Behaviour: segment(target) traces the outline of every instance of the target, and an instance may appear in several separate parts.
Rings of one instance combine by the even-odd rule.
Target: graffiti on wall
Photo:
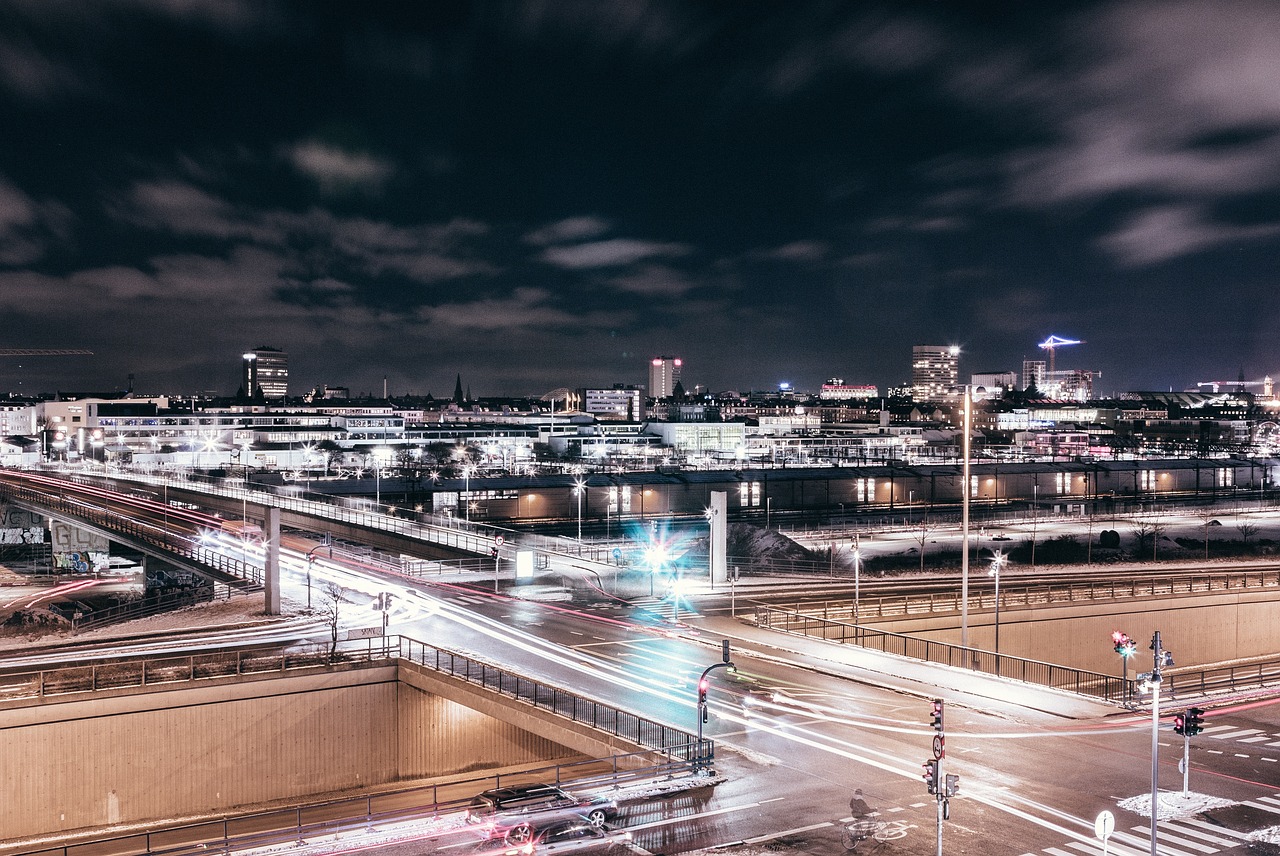
[[[58,521],[52,521],[50,527],[55,567],[75,573],[99,572],[107,569],[109,556],[109,542],[107,538]]]

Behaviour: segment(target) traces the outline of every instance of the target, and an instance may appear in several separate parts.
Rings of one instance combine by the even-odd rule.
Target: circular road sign
[[[1115,820],[1113,813],[1104,810],[1096,817],[1094,828],[1096,837],[1105,841],[1114,832]]]
[[[494,541],[497,546],[502,546],[504,543],[504,536],[500,534],[495,536]]]
[[[940,735],[935,735],[933,738],[933,743],[932,745],[934,758],[940,760],[944,757],[944,738]]]

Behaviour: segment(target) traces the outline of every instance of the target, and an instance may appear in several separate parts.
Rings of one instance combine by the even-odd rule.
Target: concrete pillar
[[[280,554],[280,521],[281,515],[279,507],[266,507],[264,517],[265,560],[264,575],[265,613],[269,615],[278,615],[281,611],[280,578],[279,562]]]
[[[712,585],[727,583],[727,494],[723,491],[712,491],[710,495],[710,568]]]

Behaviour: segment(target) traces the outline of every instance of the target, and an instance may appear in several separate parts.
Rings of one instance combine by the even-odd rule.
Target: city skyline
[[[1088,2],[1064,10],[972,4],[791,4],[778,10],[679,3],[435,3],[411,10],[377,3],[340,11],[300,2],[120,0],[74,6],[19,0],[0,10],[0,104],[20,132],[0,140],[0,347],[93,349],[95,356],[0,360],[0,389],[31,393],[123,389],[134,374],[139,392],[235,392],[243,350],[265,343],[288,353],[291,393],[329,384],[361,392],[447,396],[460,372],[477,395],[533,394],[561,386],[643,385],[652,356],[681,354],[686,388],[769,389],[784,381],[815,391],[828,376],[887,388],[908,382],[913,344],[959,345],[961,374],[1019,370],[1051,333],[1084,341],[1058,355],[1058,368],[1101,371],[1097,394],[1280,374],[1273,333],[1280,315],[1272,258],[1280,240],[1272,203],[1280,190],[1280,10],[1264,2]]]

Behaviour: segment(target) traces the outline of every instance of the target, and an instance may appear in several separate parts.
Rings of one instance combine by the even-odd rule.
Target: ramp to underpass
[[[409,640],[393,636],[386,644],[342,650],[332,663],[326,651],[199,655],[66,668],[5,678],[0,711],[0,776],[11,784],[0,806],[0,852],[14,852],[14,840],[244,811],[249,808],[360,790],[374,791],[482,771],[579,762],[589,758],[610,758],[614,768],[645,765],[711,751],[697,750],[691,735],[522,677],[481,663]],[[661,743],[671,744],[668,752],[651,751]]]

